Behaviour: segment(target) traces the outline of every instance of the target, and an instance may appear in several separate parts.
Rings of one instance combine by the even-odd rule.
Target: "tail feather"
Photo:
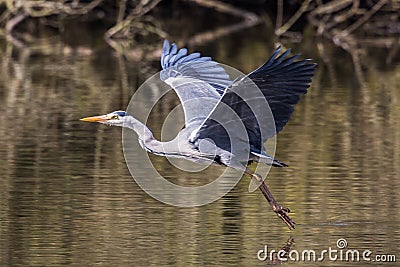
[[[277,167],[288,167],[288,165],[275,159],[274,160],[272,164],[272,166]]]
[[[253,161],[255,161],[263,163],[274,166],[275,167],[288,167],[288,165],[270,156],[265,153],[261,154],[253,151],[250,153],[256,157],[251,157],[251,161],[248,162],[250,163]]]

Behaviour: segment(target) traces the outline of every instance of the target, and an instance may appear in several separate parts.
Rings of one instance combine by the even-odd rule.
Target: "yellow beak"
[[[81,118],[80,120],[82,121],[89,122],[103,122],[107,121],[111,119],[110,116],[104,115],[100,116],[97,116]]]

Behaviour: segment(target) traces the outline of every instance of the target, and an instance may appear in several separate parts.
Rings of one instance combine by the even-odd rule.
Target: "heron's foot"
[[[295,229],[295,224],[294,220],[292,220],[288,214],[290,211],[291,210],[287,208],[279,205],[278,203],[274,203],[271,205],[273,210],[277,215],[288,227],[291,230]]]

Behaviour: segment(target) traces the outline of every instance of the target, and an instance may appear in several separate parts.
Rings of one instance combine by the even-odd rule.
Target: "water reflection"
[[[134,91],[145,79],[158,70],[158,62],[127,61],[105,48],[90,48],[90,54],[73,48],[66,52],[59,41],[53,39],[30,52],[14,50],[3,43],[0,83],[0,193],[0,224],[1,266],[103,265],[128,266],[160,265],[165,266],[250,266],[267,264],[257,260],[257,251],[267,245],[275,250],[281,248],[292,234],[296,250],[335,247],[337,238],[346,238],[351,248],[372,250],[376,253],[399,254],[400,233],[399,182],[400,151],[399,132],[400,66],[396,65],[386,66],[378,56],[367,56],[376,52],[367,50],[358,63],[347,53],[324,43],[286,44],[319,62],[319,70],[310,92],[298,105],[291,121],[278,138],[277,158],[289,164],[290,168],[272,170],[267,181],[279,201],[290,207],[298,225],[295,231],[289,232],[270,210],[260,193],[247,193],[248,181],[244,179],[227,196],[209,205],[195,208],[177,208],[160,203],[146,195],[132,180],[125,165],[122,150],[120,129],[78,122],[78,118],[125,108]],[[254,28],[236,40],[233,35],[203,49],[220,61],[237,66],[246,73],[263,62],[272,50],[272,43],[267,46]],[[172,177],[191,183],[201,180],[204,175],[194,174],[189,177],[173,170],[166,159],[156,157],[155,161],[166,172],[170,171]],[[162,102],[160,112],[168,113],[176,104],[177,98]],[[152,118],[150,127],[157,130],[164,115]],[[206,174],[221,173],[217,167]],[[362,68],[354,68],[359,62]]]

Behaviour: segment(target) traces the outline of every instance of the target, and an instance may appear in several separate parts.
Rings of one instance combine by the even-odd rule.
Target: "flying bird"
[[[295,223],[288,214],[291,210],[278,204],[260,175],[247,168],[252,162],[259,162],[278,167],[284,167],[288,165],[270,156],[263,145],[267,140],[280,132],[289,120],[301,95],[306,93],[315,71],[316,64],[307,59],[299,61],[299,55],[290,56],[290,48],[283,52],[281,47],[276,48],[271,57],[261,66],[247,75],[233,80],[223,67],[209,57],[204,57],[199,53],[193,53],[189,54],[186,48],[179,49],[175,43],[171,44],[165,39],[162,50],[160,79],[172,87],[178,96],[184,109],[185,121],[185,127],[180,131],[175,139],[167,142],[161,142],[155,139],[151,131],[147,126],[124,111],[115,111],[105,115],[82,118],[85,122],[97,122],[113,126],[127,127],[136,132],[141,146],[150,153],[162,156],[183,158],[198,162],[208,162],[237,169],[256,180],[262,193],[276,214],[291,229],[295,229]],[[267,123],[264,105],[268,106],[273,118],[273,123]],[[233,118],[227,113],[233,113]]]

